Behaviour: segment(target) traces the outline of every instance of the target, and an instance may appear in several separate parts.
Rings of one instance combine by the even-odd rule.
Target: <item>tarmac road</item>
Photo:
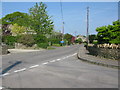
[[[4,74],[3,73],[2,79],[3,87],[16,88],[118,88],[118,70],[116,69],[110,68],[94,65],[80,61],[77,57],[76,55],[78,51],[78,48],[82,45],[75,45],[67,47],[62,47],[52,50],[48,50],[33,52],[18,53],[9,55],[3,56],[2,60],[3,62],[3,68],[5,68],[14,62],[19,61],[23,62],[19,64],[10,69],[9,71]]]

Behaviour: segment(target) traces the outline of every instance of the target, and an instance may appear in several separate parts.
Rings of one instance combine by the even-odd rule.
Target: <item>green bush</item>
[[[8,45],[8,49],[10,46],[10,48],[14,48],[14,45],[17,40],[18,39],[14,36],[3,36],[2,38],[2,42]]]
[[[23,35],[20,35],[22,36],[18,38],[18,43],[22,43],[22,44],[27,46],[30,47],[34,45],[35,43],[35,39],[34,41],[33,35],[27,34]]]
[[[75,43],[82,43],[83,42],[81,38],[77,39],[76,38]]]
[[[34,35],[34,39],[36,43],[44,43],[48,42],[47,38],[45,38],[47,37],[41,34],[39,35]]]
[[[48,43],[37,43],[38,47],[45,48],[45,49],[49,46]]]
[[[60,44],[60,41],[62,40],[58,39],[49,39],[49,43],[50,42],[53,44]]]
[[[93,43],[91,44],[98,44],[98,41],[97,40],[93,40]]]

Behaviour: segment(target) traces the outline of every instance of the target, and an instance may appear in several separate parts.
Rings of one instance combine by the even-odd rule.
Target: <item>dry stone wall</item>
[[[92,46],[88,46],[87,49],[89,51],[89,55],[90,54],[97,56],[111,59],[120,60],[120,49],[115,49],[103,48],[99,48]]]

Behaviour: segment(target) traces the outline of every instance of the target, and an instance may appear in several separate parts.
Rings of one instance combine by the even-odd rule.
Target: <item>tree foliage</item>
[[[20,26],[17,24],[13,24],[12,28],[11,26],[12,32],[12,34],[15,35],[20,35],[26,32],[26,27],[22,26]]]
[[[68,42],[68,44],[69,44],[73,43],[71,41],[73,36],[72,35],[67,33],[67,34],[64,35],[64,40],[65,38]]]
[[[7,46],[8,44],[8,48],[14,48],[15,41],[16,43],[17,41],[17,37],[8,35],[6,36],[2,36],[2,42],[6,44]]]
[[[97,40],[97,36],[94,34],[90,35],[89,36],[89,42],[92,43],[93,43],[94,40]]]
[[[75,43],[82,43],[83,42],[81,38],[79,38],[75,40]]]
[[[38,4],[37,2],[31,9],[30,7],[29,11],[31,19],[31,28],[35,30],[38,35],[41,34],[48,34],[49,33],[50,34],[53,29],[53,23],[47,13],[46,8],[47,8],[46,4],[45,4],[41,2],[41,3]]]
[[[99,27],[95,30],[99,33],[97,35],[98,39],[98,43],[110,43],[119,44],[120,42],[120,23],[117,19],[117,21],[113,22],[113,25],[104,26],[100,27]]]
[[[5,31],[9,28],[6,28],[10,25],[12,26],[10,30],[7,31],[10,31],[10,35],[14,35],[20,36],[19,41],[20,42],[24,44],[25,45],[31,46],[33,44],[34,40],[35,42],[38,46],[43,47],[48,45],[48,37],[46,36],[50,36],[50,35],[52,32],[54,27],[53,22],[51,19],[52,18],[48,15],[46,10],[47,8],[46,4],[45,4],[41,2],[42,3],[36,3],[33,7],[29,9],[29,14],[20,12],[14,12],[10,14],[8,14],[4,17],[2,19],[2,24],[4,27],[4,29],[1,29]],[[33,34],[34,32],[34,38],[31,37],[33,36],[29,36],[29,34]],[[22,35],[26,33],[28,35],[24,36],[26,35]],[[12,31],[12,34],[11,33]]]
[[[35,41],[33,35],[29,34],[24,34],[23,36],[22,34],[20,38],[19,36],[18,42],[23,44],[24,45],[28,46],[29,47],[33,46],[35,43]]]
[[[29,15],[27,13],[17,12],[13,12],[15,13],[8,14],[4,17],[2,19],[2,24],[15,24],[16,23],[20,26],[29,26],[30,20]]]

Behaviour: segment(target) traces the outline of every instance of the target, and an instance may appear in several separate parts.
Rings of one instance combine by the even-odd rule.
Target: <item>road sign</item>
[[[64,41],[60,41],[60,43],[64,43]]]

